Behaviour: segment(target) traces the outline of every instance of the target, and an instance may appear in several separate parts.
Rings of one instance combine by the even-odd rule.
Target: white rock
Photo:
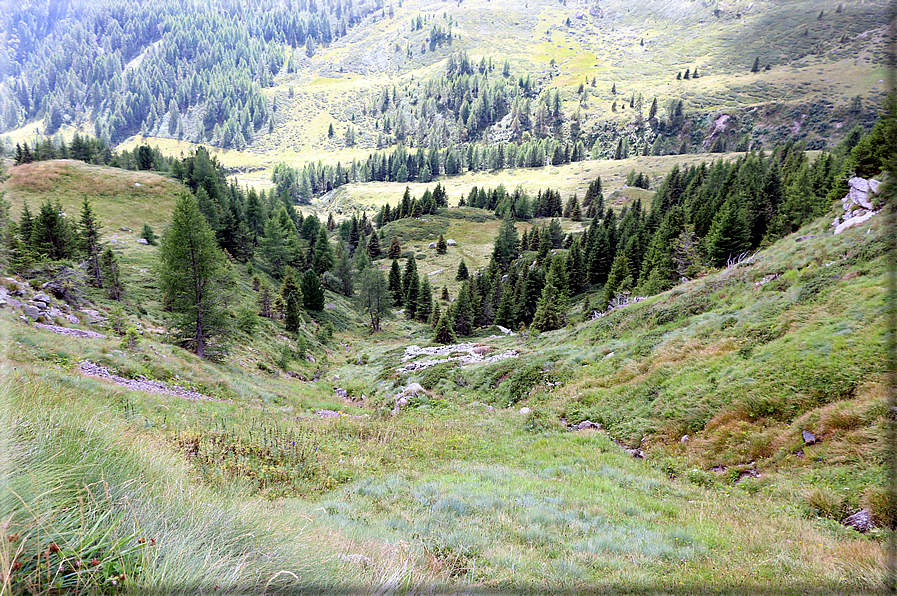
[[[532,412],[531,408],[527,407],[524,407],[520,409],[520,413],[523,414],[528,414]]]
[[[447,245],[450,246],[456,246],[457,244],[455,240],[453,239],[448,239],[447,241]]]

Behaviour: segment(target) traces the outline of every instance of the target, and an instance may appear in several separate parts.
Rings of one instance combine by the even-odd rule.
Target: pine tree
[[[315,311],[319,311],[323,310],[325,302],[325,295],[324,290],[320,283],[318,276],[313,270],[309,269],[304,273],[300,279],[300,288],[304,307],[308,310]]]
[[[517,258],[519,244],[516,227],[510,210],[508,210],[505,216],[501,227],[495,240],[492,257],[501,271],[506,271],[513,260]],[[460,265],[456,279],[460,280],[467,279],[468,275],[466,266],[462,260]],[[464,278],[460,277],[462,273],[461,266],[464,266]]]
[[[441,295],[441,300],[445,301],[449,301],[450,297],[449,292],[447,286],[443,286],[442,288]]]
[[[183,193],[177,200],[169,227],[163,237],[160,249],[160,271],[159,279],[165,302],[173,314],[171,324],[180,340],[192,348],[199,357],[206,357],[214,337],[226,334],[228,317],[224,305],[229,295],[231,276],[225,257],[218,247],[212,230],[199,210],[196,199]]]
[[[459,265],[456,276],[456,281],[461,281],[469,279],[469,272],[465,262],[462,260]]]
[[[630,271],[628,260],[624,251],[621,251],[614,259],[607,282],[605,285],[600,310],[605,310],[613,299],[620,293],[631,289],[632,281],[632,275]]]
[[[299,331],[301,323],[301,309],[303,298],[301,291],[295,277],[294,270],[288,266],[279,292],[284,304],[284,321],[287,332],[295,333]]]
[[[750,71],[753,73],[755,73],[759,72],[760,68],[759,57],[756,57],[752,67]]]
[[[436,245],[437,254],[447,254],[447,244],[444,237],[441,233]]]

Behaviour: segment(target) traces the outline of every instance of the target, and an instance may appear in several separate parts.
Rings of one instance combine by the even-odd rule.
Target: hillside
[[[832,146],[857,124],[869,128],[885,92],[884,44],[885,6],[881,1],[819,2],[633,2],[610,1],[560,3],[541,0],[526,3],[467,0],[465,4],[407,1],[387,8],[359,2],[348,15],[329,3],[320,15],[302,11],[291,22],[275,4],[269,7],[273,23],[247,22],[244,63],[235,67],[239,84],[228,87],[215,64],[199,63],[178,72],[176,59],[192,55],[180,32],[192,21],[165,11],[156,14],[108,0],[101,4],[119,11],[115,25],[108,14],[94,15],[92,6],[75,3],[69,16],[51,11],[19,21],[6,53],[33,77],[0,87],[9,153],[16,142],[34,142],[36,131],[70,138],[74,130],[99,135],[127,150],[147,142],[169,154],[187,153],[198,145],[215,146],[224,165],[255,183],[266,181],[275,163],[349,162],[400,142],[416,147],[495,143],[524,137],[508,131],[517,113],[524,129],[539,138],[581,143],[591,155],[609,157],[621,139],[630,152],[657,154],[737,150],[803,139],[812,150]],[[42,65],[47,61],[64,71],[66,62],[53,47],[78,47],[88,61],[102,60],[106,70],[80,70],[69,88]],[[201,12],[194,18],[213,20],[223,31],[256,13],[231,0],[218,15]],[[449,63],[462,51],[471,58],[469,81],[449,92],[444,80]],[[191,33],[229,60],[235,39],[218,37],[209,31]],[[330,31],[320,30],[313,51],[302,45],[305,19],[330,22]],[[488,114],[477,106],[478,86],[493,88]],[[80,33],[81,19],[96,18],[100,34]],[[106,98],[101,92],[127,85],[124,102]],[[52,34],[41,44],[33,30],[43,18]],[[478,123],[461,122],[464,101],[478,114]],[[549,123],[539,111],[558,97]],[[128,29],[120,48],[114,48],[117,27]],[[169,30],[159,39],[147,22]],[[687,70],[700,72],[699,78],[676,79]],[[245,64],[267,63],[250,73]]]
[[[591,320],[579,313],[594,295],[577,297],[567,328],[509,336],[493,326],[433,357],[407,348],[432,346],[432,327],[397,317],[374,335],[346,299],[328,290],[326,310],[303,313],[301,330],[293,337],[271,318],[239,323],[226,358],[210,362],[168,343],[154,269],[160,249],[126,240],[116,251],[128,278],[122,311],[95,288],[77,305],[51,299],[61,312],[53,323],[105,336],[80,337],[25,323],[11,300],[27,303],[39,291],[16,281],[4,281],[9,306],[1,311],[5,350],[4,434],[10,486],[21,499],[5,507],[0,556],[6,586],[121,585],[136,589],[351,592],[404,591],[692,593],[856,593],[874,590],[882,576],[883,531],[863,535],[840,524],[860,507],[884,516],[882,492],[885,376],[882,358],[888,229],[882,215],[833,237],[827,215],[760,252],[748,262],[708,274],[658,295]],[[163,201],[172,201],[177,188],[161,176],[62,162],[13,167],[6,194],[16,205],[58,195],[73,212],[88,193],[108,235],[124,223],[137,228]],[[421,271],[454,270],[463,256],[472,268],[485,266],[499,221],[445,218],[459,245],[420,261]],[[63,571],[43,580],[37,564],[52,542]],[[240,295],[252,297],[250,269],[235,266]],[[114,331],[120,317],[140,332],[131,345]],[[483,361],[416,364],[446,355]],[[54,178],[49,194],[38,180]]]

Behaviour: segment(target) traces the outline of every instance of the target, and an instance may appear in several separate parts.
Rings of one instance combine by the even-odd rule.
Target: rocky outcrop
[[[855,513],[845,519],[844,524],[855,529],[860,532],[865,533],[874,529],[875,529],[876,525],[870,512],[865,509],[863,509]]]
[[[849,228],[859,225],[867,221],[880,211],[875,196],[878,192],[881,184],[878,180],[855,177],[848,180],[849,188],[848,194],[841,201],[844,214],[836,218],[832,224],[834,234],[838,234]]]
[[[395,370],[399,372],[408,372],[420,370],[433,366],[449,362],[456,362],[462,366],[484,362],[495,362],[505,359],[518,357],[518,352],[512,349],[498,354],[488,355],[492,348],[482,344],[465,343],[443,346],[438,346],[426,348],[422,348],[416,345],[407,346],[402,361],[408,363]],[[408,362],[408,361],[423,356],[433,356],[438,357]]]

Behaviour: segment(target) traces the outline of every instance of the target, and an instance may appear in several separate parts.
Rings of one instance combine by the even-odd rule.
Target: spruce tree
[[[441,295],[441,300],[445,301],[449,301],[450,297],[449,292],[447,286],[443,286],[442,288]]]
[[[378,258],[382,252],[378,233],[375,230],[371,235],[367,246],[367,250],[369,255],[372,260]]]
[[[614,259],[607,282],[605,285],[600,310],[605,310],[613,299],[621,292],[631,289],[632,277],[625,251],[621,251]]]
[[[391,303],[387,281],[380,270],[372,268],[367,268],[359,276],[359,289],[357,301],[362,310],[369,314],[371,329],[374,333],[379,331],[382,318],[389,315]]]
[[[304,306],[307,310],[318,311],[323,310],[325,302],[325,296],[324,289],[321,285],[318,276],[313,270],[309,269],[302,276],[300,280],[300,288]]]
[[[171,326],[182,343],[186,344],[201,358],[206,356],[214,338],[227,332],[228,317],[224,305],[229,297],[231,282],[230,272],[224,255],[218,247],[213,231],[199,209],[195,198],[185,193],[178,198],[172,214],[171,223],[163,237],[160,249],[160,261],[159,280],[164,300],[172,311]]]
[[[449,320],[448,313],[444,313],[439,319],[436,325],[434,335],[434,342],[445,344],[447,345],[455,342],[456,338]]]
[[[473,308],[470,283],[466,281],[459,291],[458,296],[452,306],[453,318],[453,326],[455,333],[459,336],[467,336],[472,334],[474,330],[474,318],[475,314]]]
[[[446,254],[447,250],[447,244],[444,237],[441,233],[437,242],[436,249],[438,254]]]
[[[469,272],[465,262],[462,260],[459,265],[456,275],[456,281],[463,281],[469,279]]]
[[[320,226],[317,238],[314,247],[314,252],[313,269],[317,275],[323,275],[323,273],[333,268],[334,260],[332,248],[330,244],[325,226]]]
[[[727,201],[714,219],[706,238],[707,252],[712,264],[719,267],[726,265],[729,259],[739,256],[749,249],[749,231],[744,208],[733,198]]]
[[[418,293],[416,311],[416,317],[422,322],[427,322],[433,309],[432,288],[428,278],[424,277],[423,281],[420,283],[420,287]]]
[[[403,303],[404,294],[402,284],[402,279],[398,261],[394,259],[392,262],[388,280],[388,289],[392,298],[393,304],[400,307]]]
[[[301,291],[295,277],[294,270],[288,266],[279,292],[284,304],[284,319],[285,327],[288,332],[295,333],[299,331],[301,323],[301,310],[303,298]]]
[[[82,205],[80,224],[80,242],[82,250],[87,259],[88,271],[92,279],[92,283],[97,287],[102,287],[102,279],[100,257],[101,250],[100,239],[100,225],[92,210],[89,200],[85,198]]]
[[[536,308],[531,327],[536,330],[541,331],[546,331],[563,328],[566,324],[566,300],[558,289],[549,281],[544,287]]]

